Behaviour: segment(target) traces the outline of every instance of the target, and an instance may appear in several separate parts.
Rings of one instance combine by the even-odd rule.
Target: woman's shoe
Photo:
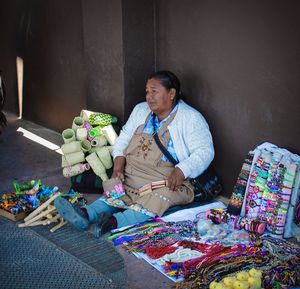
[[[89,221],[87,216],[83,211],[83,210],[79,208],[76,204],[72,204],[65,199],[61,197],[59,197],[55,199],[54,204],[56,208],[56,209],[63,219],[67,221],[73,225],[79,230],[84,230],[88,229],[89,225]]]

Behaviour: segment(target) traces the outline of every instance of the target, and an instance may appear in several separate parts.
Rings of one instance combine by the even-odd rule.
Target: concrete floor
[[[7,193],[14,191],[12,183],[15,180],[21,183],[34,179],[40,179],[45,185],[52,186],[58,186],[61,192],[68,192],[70,185],[70,180],[63,177],[61,166],[61,156],[56,150],[61,146],[63,142],[60,134],[28,121],[18,119],[13,115],[7,114],[8,121],[8,125],[0,136],[0,194]],[[153,288],[160,289],[171,288],[175,284],[143,260],[137,258],[120,247],[117,247],[118,252],[124,257],[128,276],[127,289],[148,289]],[[48,148],[26,137],[28,135],[27,131],[56,145],[56,147]],[[86,199],[90,202],[99,196],[97,195],[85,195]]]

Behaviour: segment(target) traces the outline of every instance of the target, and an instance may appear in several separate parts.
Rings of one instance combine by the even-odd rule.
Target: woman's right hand
[[[123,182],[125,181],[124,172],[126,162],[126,158],[123,156],[117,156],[114,160],[114,166],[112,176],[112,178],[118,178]]]

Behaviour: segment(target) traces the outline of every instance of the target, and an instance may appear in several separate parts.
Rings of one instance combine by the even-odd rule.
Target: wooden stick
[[[54,232],[58,229],[65,225],[65,224],[68,222],[62,219],[60,223],[52,228],[51,227],[50,232]]]
[[[57,209],[53,206],[49,206],[49,209],[48,209],[43,212],[42,212],[29,220],[28,220],[25,222],[27,225],[36,221],[43,217],[44,217],[48,214],[56,210]]]
[[[57,222],[61,217],[58,213],[56,216],[52,217],[52,218],[47,220],[47,224],[54,223],[52,222]]]
[[[44,209],[49,205],[50,205],[52,201],[53,201],[62,193],[58,192],[56,193],[44,203],[36,209],[24,219],[25,222],[29,221],[31,219]]]
[[[44,225],[44,221],[35,221],[37,222],[27,223],[19,224],[18,227],[27,227],[31,226]]]
[[[47,220],[48,219],[52,219],[54,216],[54,215],[49,213],[49,214],[46,215]]]

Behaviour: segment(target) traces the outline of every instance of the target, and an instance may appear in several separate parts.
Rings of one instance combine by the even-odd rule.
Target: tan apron
[[[156,181],[166,180],[170,175],[174,169],[174,164],[162,160],[163,154],[157,145],[152,135],[143,132],[145,123],[137,128],[125,152],[126,159],[125,176],[125,185],[126,195],[122,199],[127,205],[138,204],[150,211],[160,216],[171,206],[188,204],[193,201],[194,197],[193,187],[191,186],[189,182],[185,181],[181,187],[175,191],[171,191],[168,187],[164,187],[155,189],[146,195],[140,196],[137,190],[144,185]],[[166,147],[170,138],[170,134],[167,127],[174,117],[176,113],[175,112],[160,129],[158,135],[162,144]],[[147,118],[146,124],[150,117],[150,114]],[[164,138],[161,136],[166,131]]]

